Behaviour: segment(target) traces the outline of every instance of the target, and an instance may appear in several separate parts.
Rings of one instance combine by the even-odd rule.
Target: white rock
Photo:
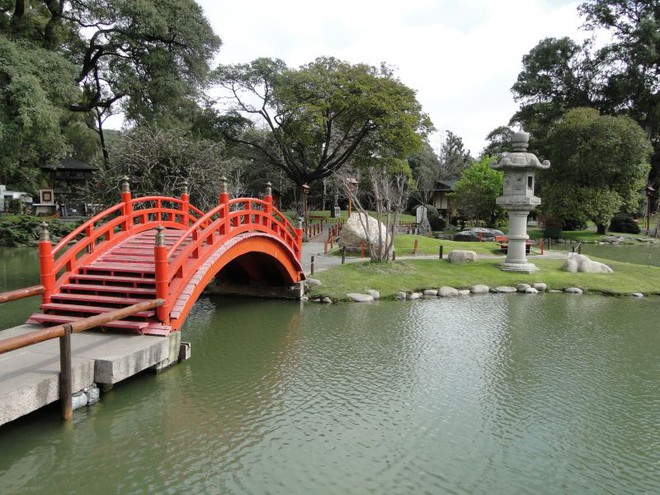
[[[430,297],[431,296],[437,296],[438,294],[438,290],[432,289],[426,289],[423,291],[423,295],[426,296]]]
[[[380,292],[376,290],[370,289],[365,292],[370,295],[375,299],[373,300],[379,300],[380,298]]]
[[[414,292],[410,294],[409,299],[411,300],[420,299],[422,296],[422,294],[418,292]]]
[[[448,261],[451,263],[462,263],[473,262],[477,260],[477,255],[474,251],[464,250],[454,250],[449,252],[448,257]]]
[[[570,294],[583,294],[583,290],[579,288],[573,287],[569,287],[564,290],[565,293]]]
[[[445,286],[444,286],[439,289],[438,294],[441,297],[455,297],[459,295],[458,291],[456,288]]]
[[[561,293],[564,292],[558,289],[551,289],[547,291],[550,293]]]
[[[321,281],[317,279],[313,278],[307,278],[304,283],[305,283],[306,286],[311,287],[321,286]]]
[[[407,299],[407,295],[406,292],[402,291],[398,291],[395,297],[398,300],[405,300]]]
[[[517,283],[516,290],[519,292],[525,293],[528,288],[532,287],[528,284],[524,283],[519,283],[518,285]]]
[[[602,263],[591,260],[590,258],[584,255],[576,254],[571,253],[562,267],[562,270],[573,273],[581,272],[586,273],[612,273],[613,271],[610,267]]]
[[[533,286],[533,288],[537,289],[537,291],[541,292],[545,292],[547,289],[547,284],[543,283],[534,283]]]
[[[466,289],[462,289],[464,290],[458,290],[458,295],[461,296],[466,296],[470,294],[470,290]]]
[[[304,302],[305,302],[309,300],[308,296],[303,296],[299,299]]]
[[[371,295],[358,293],[348,293],[347,296],[348,297],[354,302],[372,302],[375,300],[374,299]]]
[[[356,250],[360,249],[363,242],[366,246],[369,240],[374,243],[378,243],[379,230],[378,221],[374,218],[358,212],[354,212],[343,226],[339,234],[338,243],[340,247],[345,247],[348,249]],[[384,245],[386,234],[386,228],[384,224],[380,223],[380,234]]]
[[[632,297],[639,298],[644,298],[644,294],[639,292],[631,293]]]
[[[485,294],[489,293],[490,290],[488,286],[486,285],[481,284],[477,284],[477,285],[472,286],[470,290],[473,294]]]
[[[332,299],[326,296],[320,301],[323,303],[328,304],[332,304]]]
[[[538,294],[539,292],[536,288],[532,287],[528,287],[524,292],[524,293],[529,294]]]
[[[507,286],[499,286],[494,289],[495,292],[500,293],[514,293],[518,291],[515,287]]]

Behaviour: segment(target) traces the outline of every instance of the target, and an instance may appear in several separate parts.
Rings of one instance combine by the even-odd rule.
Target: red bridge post
[[[266,226],[269,230],[272,229],[272,219],[271,219],[273,208],[272,187],[271,183],[267,181],[266,185],[266,189],[264,199],[266,203],[265,209],[266,221]]]
[[[303,231],[303,218],[299,217],[298,222],[297,228],[295,229],[296,235],[296,241],[295,254],[299,262],[302,258],[302,253]]]
[[[230,229],[229,218],[229,195],[227,189],[227,178],[223,176],[220,179],[220,183],[219,204],[224,205],[223,212],[221,216],[223,219],[223,223],[219,230],[221,235],[228,233]]]
[[[124,221],[122,223],[122,231],[129,231],[129,220],[132,213],[131,195],[129,177],[125,175],[122,179],[122,198],[123,206],[122,213],[124,217]]]
[[[182,200],[181,209],[182,213],[181,222],[184,226],[188,227],[190,223],[190,217],[189,208],[190,206],[188,190],[188,182],[184,180],[182,184],[183,188],[181,196],[181,202]]]
[[[168,274],[167,251],[165,244],[165,237],[163,231],[164,229],[160,224],[156,229],[154,253],[155,261],[155,276],[156,298],[165,300],[166,303],[158,307],[156,311],[157,316],[160,322],[166,325],[170,323],[169,318],[169,309],[168,294],[169,290],[168,283]]]
[[[42,222],[41,227],[39,246],[40,276],[41,284],[44,288],[42,295],[42,303],[49,303],[55,288],[55,283],[54,262],[48,227],[46,222]]]

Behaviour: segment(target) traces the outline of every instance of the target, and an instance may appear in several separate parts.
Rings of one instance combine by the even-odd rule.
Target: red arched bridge
[[[102,327],[155,335],[166,335],[181,328],[191,308],[206,286],[214,280],[221,285],[251,287],[254,293],[272,294],[272,288],[299,289],[301,281],[305,278],[301,264],[302,228],[296,228],[274,207],[269,184],[264,199],[248,198],[230,199],[223,179],[218,205],[206,213],[190,204],[187,189],[180,198],[153,196],[132,198],[126,177],[124,178],[121,202],[88,220],[53,247],[46,229],[39,242],[42,294],[41,312],[32,315],[27,322],[48,325],[62,325],[155,299],[163,299],[162,305],[133,314],[126,318],[103,323]]]

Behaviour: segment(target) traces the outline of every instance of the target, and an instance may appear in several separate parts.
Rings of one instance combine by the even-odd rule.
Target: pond
[[[60,422],[54,407],[0,428],[0,485],[3,493],[111,493],[386,494],[435,493],[477,494],[660,493],[660,308],[657,298],[638,299],[552,294],[529,296],[515,294],[368,304],[321,305],[310,303],[206,297],[199,300],[183,330],[184,340],[192,342],[192,359],[158,375],[144,374],[117,385],[94,407],[76,411],[72,425]],[[18,284],[4,273],[3,283]],[[11,271],[20,277],[22,265]],[[16,313],[32,311],[23,306]]]

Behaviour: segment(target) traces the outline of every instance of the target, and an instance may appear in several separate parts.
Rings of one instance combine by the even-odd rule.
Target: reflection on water
[[[658,493],[657,467],[660,460],[660,369],[657,301],[556,295],[541,296],[497,295],[449,300],[335,306],[301,305],[291,302],[204,298],[196,306],[183,334],[193,345],[193,358],[163,374],[141,376],[115,387],[96,407],[77,412],[73,427],[63,426],[51,410],[0,429],[0,484],[10,493],[75,493],[91,475],[101,493]]]
[[[76,412],[73,425],[61,424],[56,410],[44,411],[0,429],[0,485],[3,494],[84,493],[91,488],[99,493],[243,494],[450,493],[469,494],[660,493],[660,433],[660,312],[658,300],[552,294],[529,296],[515,294],[360,305],[326,305],[204,297],[196,304],[183,332],[192,345],[192,359],[158,375],[146,374],[119,384],[94,407]]]

